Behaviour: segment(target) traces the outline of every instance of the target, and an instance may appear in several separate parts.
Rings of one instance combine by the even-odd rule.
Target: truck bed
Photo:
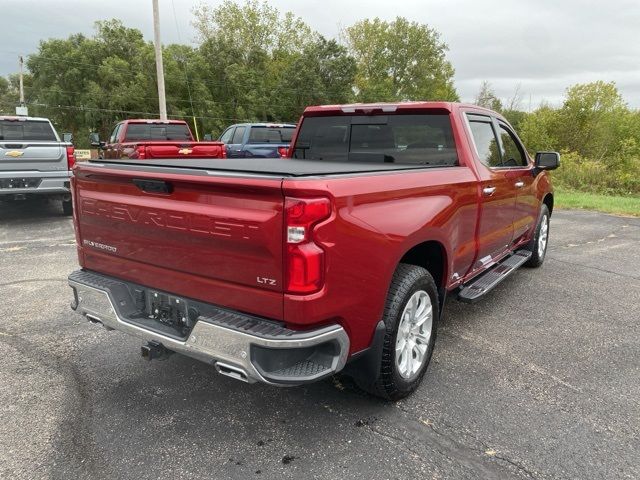
[[[113,165],[125,170],[146,171],[150,172],[162,169],[179,169],[183,174],[185,170],[214,171],[229,172],[235,174],[247,174],[263,176],[298,177],[382,172],[433,168],[426,165],[400,165],[391,163],[375,162],[360,163],[352,162],[335,162],[315,160],[300,160],[285,158],[252,158],[224,159],[186,159],[166,159],[162,160],[150,159],[142,163],[125,159],[119,160],[112,159],[96,160],[90,163],[95,164]]]

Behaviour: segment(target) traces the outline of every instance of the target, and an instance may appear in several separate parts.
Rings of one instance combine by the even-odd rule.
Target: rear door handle
[[[524,182],[522,181],[518,181],[514,184],[516,188],[522,188],[524,186]]]
[[[483,195],[489,197],[487,196],[491,196],[495,193],[496,187],[484,187],[483,190]]]

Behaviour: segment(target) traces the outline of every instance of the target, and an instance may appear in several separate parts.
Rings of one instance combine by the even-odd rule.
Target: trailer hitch
[[[149,361],[156,359],[165,359],[169,357],[173,352],[165,347],[160,343],[155,341],[151,341],[141,347],[141,354],[143,358]]]

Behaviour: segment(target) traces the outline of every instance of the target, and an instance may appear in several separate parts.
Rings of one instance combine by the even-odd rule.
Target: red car
[[[226,150],[223,143],[211,141],[205,142],[199,142],[194,139],[188,124],[183,120],[128,119],[116,124],[107,142],[101,142],[97,134],[91,134],[90,141],[92,146],[100,149],[100,157],[104,159],[122,159],[120,158],[143,160],[170,158],[226,158]]]
[[[532,159],[507,121],[498,114],[475,106],[440,102],[307,107],[294,136],[288,158],[278,159],[106,161],[76,165],[72,179],[78,256],[82,269],[69,275],[74,294],[73,307],[93,322],[146,339],[142,352],[149,359],[177,352],[211,363],[221,373],[248,382],[296,385],[321,379],[343,369],[368,391],[393,400],[415,391],[429,363],[443,306],[448,296],[470,303],[479,299],[522,265],[537,267],[544,262],[554,195],[547,171],[559,166],[559,154],[541,151]]]

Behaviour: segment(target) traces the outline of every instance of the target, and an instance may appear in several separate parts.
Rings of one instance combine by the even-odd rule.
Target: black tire
[[[62,201],[62,207],[64,215],[65,215],[69,216],[73,214],[73,204],[71,200],[67,201]]]
[[[530,258],[524,265],[531,268],[535,268],[540,267],[543,263],[545,258],[548,245],[548,239],[550,223],[550,214],[548,208],[545,204],[542,204],[540,213],[534,236],[533,237],[525,249],[532,252],[532,256]],[[539,246],[542,228],[545,221],[546,221],[546,238],[544,248],[540,250]]]
[[[407,396],[417,389],[430,361],[435,342],[439,308],[437,288],[433,278],[427,270],[421,267],[407,264],[400,264],[394,274],[387,298],[383,318],[386,329],[384,339],[378,378],[365,382],[361,380],[357,380],[359,387],[372,394],[390,400],[398,400]],[[422,365],[410,378],[405,378],[401,375],[396,362],[396,353],[395,348],[401,316],[408,302],[414,294],[420,290],[425,291],[430,298],[432,310],[432,324],[431,333]]]

